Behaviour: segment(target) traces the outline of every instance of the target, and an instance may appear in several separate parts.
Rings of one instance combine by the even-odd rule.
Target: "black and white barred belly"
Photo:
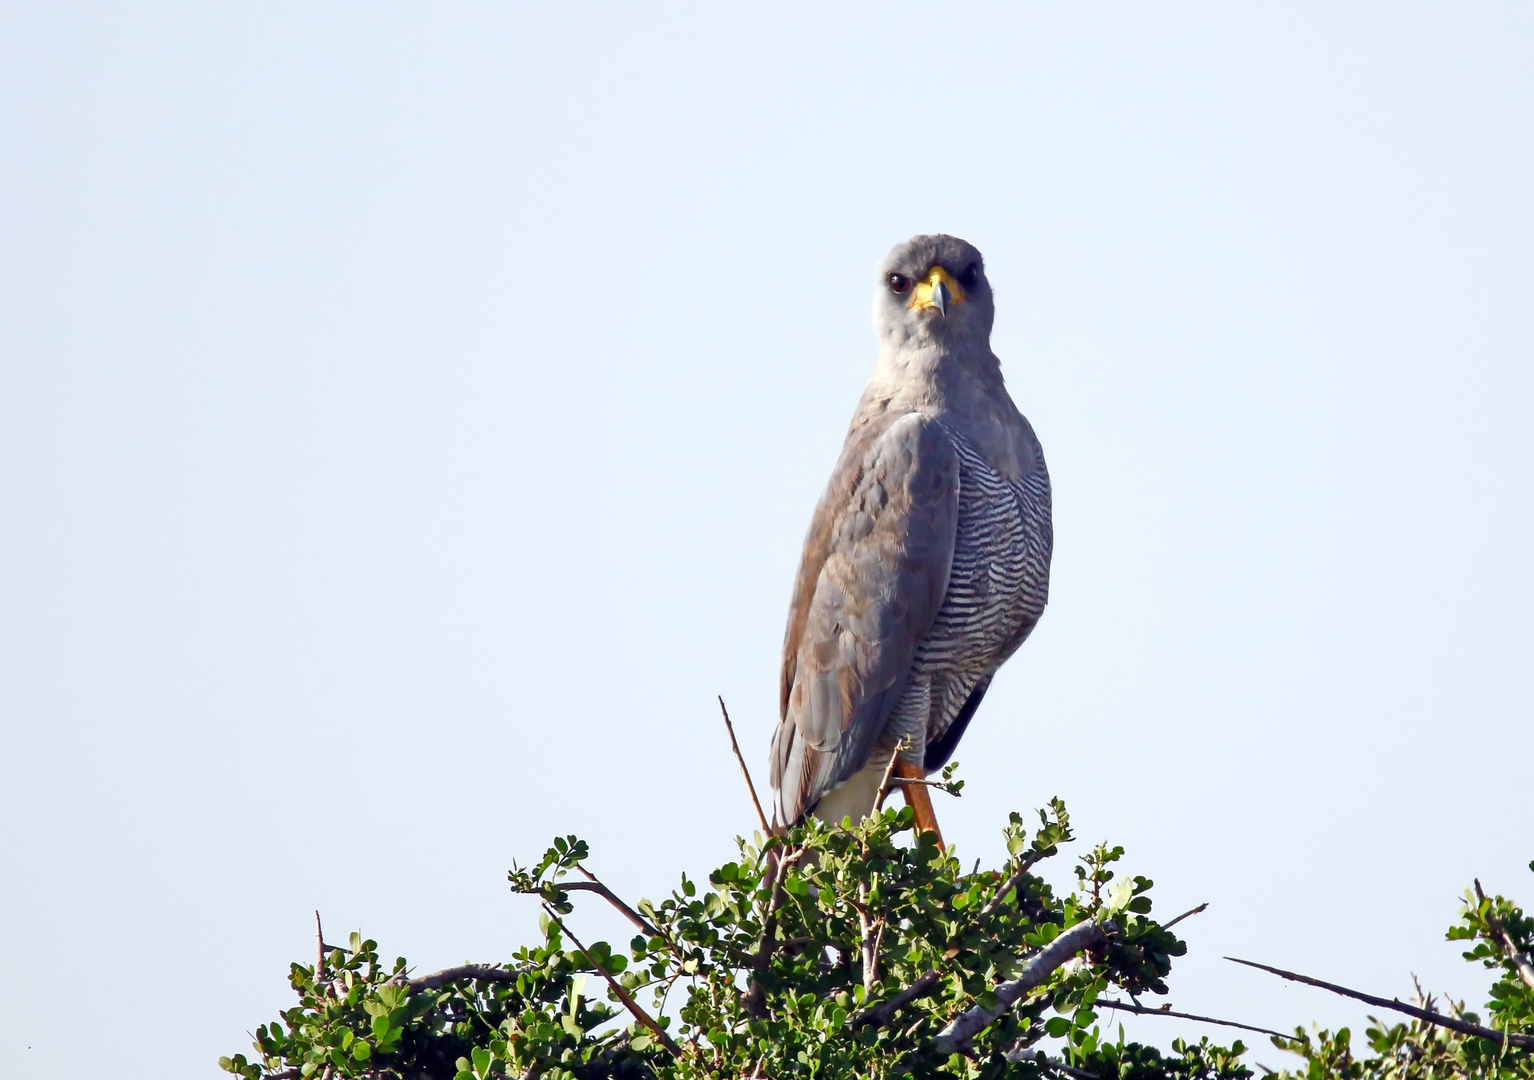
[[[1047,600],[1052,540],[1050,487],[1042,463],[1025,477],[1010,482],[988,464],[960,433],[939,422],[959,457],[959,496],[956,541],[945,598],[930,628],[917,647],[907,686],[885,729],[888,743],[905,736],[915,748],[930,746],[942,738],[978,685],[987,681],[1026,638],[1042,614]]]

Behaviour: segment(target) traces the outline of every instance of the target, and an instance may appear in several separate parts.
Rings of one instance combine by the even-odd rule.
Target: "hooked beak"
[[[936,309],[940,316],[946,316],[950,304],[964,302],[965,298],[964,290],[952,276],[941,266],[935,266],[930,271],[926,279],[915,286],[912,291],[912,298],[909,305],[911,309]]]

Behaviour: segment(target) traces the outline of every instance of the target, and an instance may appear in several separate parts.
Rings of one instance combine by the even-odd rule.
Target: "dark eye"
[[[959,284],[967,291],[973,290],[976,286],[979,279],[980,269],[977,263],[971,263],[958,277]]]
[[[908,277],[898,273],[889,273],[886,279],[887,285],[891,292],[897,295],[903,295],[910,290],[912,283]]]

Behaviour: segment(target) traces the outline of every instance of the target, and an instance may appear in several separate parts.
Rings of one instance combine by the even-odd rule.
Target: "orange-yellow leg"
[[[935,834],[940,850],[946,850],[935,816],[928,786],[922,783],[900,784],[907,805],[913,809],[917,831],[930,831]],[[924,773],[920,766],[900,758],[895,764],[894,775],[901,780],[924,780]]]

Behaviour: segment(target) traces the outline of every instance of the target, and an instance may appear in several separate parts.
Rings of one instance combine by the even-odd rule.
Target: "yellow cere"
[[[941,266],[933,266],[929,272],[926,279],[916,284],[912,290],[912,297],[908,306],[912,309],[934,307],[932,296],[938,282],[942,282],[949,289],[951,304],[965,301],[965,292],[956,280]]]

